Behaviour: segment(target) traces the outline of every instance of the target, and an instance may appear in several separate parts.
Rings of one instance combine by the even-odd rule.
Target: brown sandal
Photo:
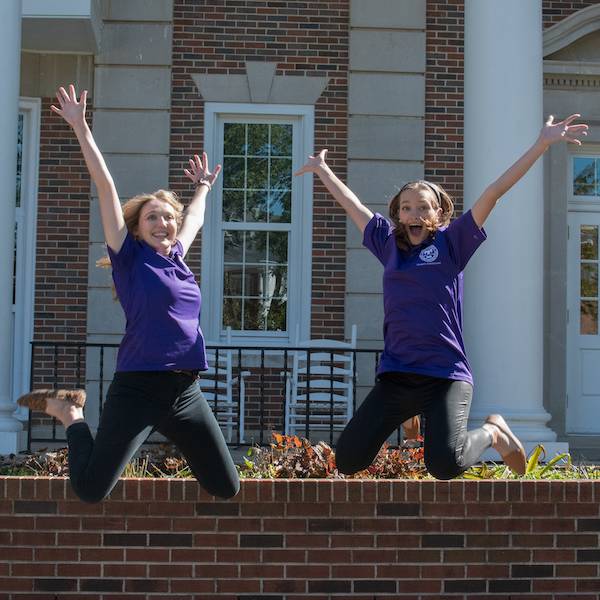
[[[413,440],[417,438],[420,434],[420,418],[418,415],[412,417],[401,424],[403,429],[405,439]]]
[[[508,438],[508,447],[506,452],[501,455],[503,462],[508,466],[516,473],[520,475],[524,475],[526,471],[526,456],[524,448],[519,439],[515,436],[502,416],[497,414],[492,414],[487,417],[485,422],[493,425]]]
[[[46,411],[46,399],[55,399],[72,404],[82,409],[86,400],[86,394],[85,390],[81,389],[65,390],[67,389],[40,389],[31,392],[20,397],[17,402],[20,406],[24,406],[36,411]]]

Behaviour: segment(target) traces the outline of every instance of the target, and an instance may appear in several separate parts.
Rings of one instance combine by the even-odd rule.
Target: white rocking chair
[[[209,367],[207,371],[200,372],[199,381],[202,392],[212,409],[219,424],[223,430],[227,441],[232,443],[234,430],[239,429],[239,442],[244,442],[244,417],[245,387],[244,378],[251,373],[244,371],[240,374],[239,385],[239,407],[238,403],[238,394],[234,392],[234,387],[238,382],[238,378],[233,375],[233,361],[234,351],[230,348],[231,340],[231,328],[227,329],[226,347],[207,350],[206,356]]]
[[[354,380],[353,375],[354,358],[353,353],[343,351],[356,348],[357,327],[353,324],[350,343],[326,339],[300,341],[298,327],[296,331],[296,347],[307,347],[307,350],[294,351],[292,357],[292,368],[286,374],[285,434],[290,435],[302,434],[306,435],[313,431],[341,431],[353,415]]]

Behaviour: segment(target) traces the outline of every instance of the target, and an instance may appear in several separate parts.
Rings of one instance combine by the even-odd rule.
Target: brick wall
[[[329,163],[343,179],[346,173],[349,4],[346,0],[331,0],[309,4],[300,1],[260,2],[253,0],[208,0],[199,4],[196,0],[174,0],[170,186],[185,198],[189,196],[189,188],[181,174],[188,157],[199,150],[203,139],[203,102],[190,76],[194,73],[211,74],[245,74],[245,61],[268,61],[277,63],[277,75],[330,77],[330,83],[315,107],[315,148],[329,147]],[[317,337],[344,338],[345,244],[345,217],[321,185],[316,183],[314,196],[312,336]],[[197,251],[191,262],[196,274],[201,275]]]
[[[159,598],[239,600],[324,600],[328,598],[430,600],[471,598],[558,600],[596,600],[600,591],[600,481],[456,481],[450,482],[313,480],[309,481],[243,481],[240,494],[230,501],[217,501],[202,493],[195,481],[169,480],[121,480],[109,500],[97,505],[85,505],[74,498],[65,479],[0,478],[0,597],[10,600],[72,598],[105,600]]]
[[[458,215],[462,212],[463,198],[463,140],[464,116],[464,0],[450,0],[446,2],[427,1],[426,18],[426,53],[425,148],[425,178],[440,184],[454,198]]]
[[[597,0],[576,0],[572,1],[554,0],[543,0],[543,23],[545,28],[555,24],[574,13],[591,5],[598,4]]]
[[[35,285],[34,340],[48,342],[84,342],[86,333],[90,184],[90,179],[75,135],[62,118],[51,111],[49,106],[56,101],[46,97],[42,101],[41,115]],[[56,356],[53,349],[37,349],[35,353],[35,384],[39,386],[53,384],[56,364],[60,382],[73,384],[77,376],[77,352],[61,352]],[[80,376],[86,365],[80,363]]]

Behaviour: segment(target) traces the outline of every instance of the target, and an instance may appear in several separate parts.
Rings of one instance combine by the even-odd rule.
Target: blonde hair
[[[441,208],[441,212],[437,221],[425,221],[425,226],[432,236],[438,228],[446,226],[450,223],[454,210],[454,205],[451,196],[440,186],[425,180],[416,180],[405,184],[391,200],[389,206],[389,216],[394,226],[394,234],[398,248],[404,251],[408,251],[411,247],[405,227],[400,221],[399,214],[401,194],[406,190],[428,190],[433,194],[434,200],[434,209]]]
[[[172,191],[160,189],[152,193],[139,194],[128,200],[122,207],[123,215],[128,232],[135,237],[141,211],[146,204],[153,200],[158,200],[166,203],[175,209],[175,216],[178,230],[182,222],[184,206],[179,200],[176,194]],[[110,268],[111,264],[108,254],[96,261],[96,266],[104,268]]]

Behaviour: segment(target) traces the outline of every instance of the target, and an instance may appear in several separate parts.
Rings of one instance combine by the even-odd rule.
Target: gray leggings
[[[336,464],[341,473],[350,474],[367,468],[374,459],[382,445],[401,424],[412,416],[423,414],[425,418],[424,445],[425,462],[429,473],[437,479],[448,480],[457,476],[476,462],[492,442],[491,435],[483,427],[467,432],[467,423],[472,395],[472,386],[467,382],[444,379],[409,373],[384,373],[378,379],[377,383],[361,405],[340,436],[336,448]]]
[[[108,390],[95,441],[87,424],[82,422],[72,424],[67,430],[71,484],[76,494],[85,502],[99,502],[110,493],[127,464],[152,432],[156,430],[175,443],[186,459],[197,480],[210,494],[229,499],[239,491],[239,478],[234,464],[218,424],[194,377],[188,374],[167,371],[161,372],[117,372]]]

